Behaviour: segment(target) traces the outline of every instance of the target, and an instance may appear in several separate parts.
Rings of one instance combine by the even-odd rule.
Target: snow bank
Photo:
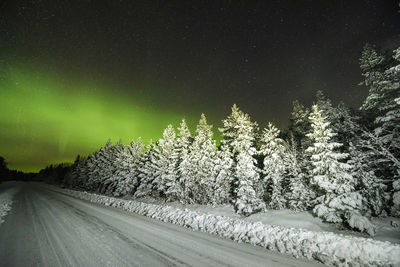
[[[347,236],[328,232],[316,232],[302,229],[268,225],[260,222],[251,222],[240,219],[217,215],[200,213],[186,209],[181,209],[165,205],[159,205],[144,203],[132,200],[127,200],[66,189],[56,189],[66,194],[95,203],[116,207],[165,222],[176,224],[194,230],[198,230],[240,242],[244,242],[264,247],[271,250],[289,254],[295,257],[302,257],[316,260],[328,265],[337,266],[400,266],[400,245],[358,237]]]
[[[4,222],[3,217],[5,217],[9,210],[10,211],[11,210],[12,200],[12,199],[14,195],[18,190],[18,188],[14,188],[16,187],[12,188],[11,188],[5,191],[0,194],[0,224]]]

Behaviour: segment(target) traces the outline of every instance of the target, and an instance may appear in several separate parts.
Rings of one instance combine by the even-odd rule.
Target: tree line
[[[5,159],[4,157],[0,156],[0,183],[7,181],[16,181],[14,180],[21,181],[35,181],[38,177],[36,173],[25,173],[21,171],[16,170],[12,170],[8,168],[8,164]]]
[[[212,125],[207,124],[206,116],[202,114],[193,136],[189,130],[184,119],[176,131],[171,124],[164,131],[161,139],[146,145],[139,139],[126,146],[119,142],[114,144],[109,141],[103,147],[86,157],[78,156],[72,166],[54,166],[42,170],[39,174],[67,187],[116,196],[131,196],[137,198],[150,196],[168,201],[179,201],[183,203],[215,204],[232,203],[237,213],[246,216],[268,209],[282,209],[287,208],[298,211],[308,210],[325,221],[335,223],[341,226],[367,232],[372,236],[375,230],[370,221],[371,217],[388,216],[400,216],[400,46],[389,56],[380,53],[370,45],[365,45],[360,60],[360,66],[364,79],[363,83],[370,92],[357,112],[341,103],[334,107],[320,90],[312,107],[306,107],[297,101],[294,102],[288,129],[282,132],[270,122],[261,132],[257,123],[234,104],[229,116],[222,121],[222,127],[218,129],[223,137],[218,147],[213,137]]]

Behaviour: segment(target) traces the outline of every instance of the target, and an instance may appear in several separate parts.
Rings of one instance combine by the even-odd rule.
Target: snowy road
[[[126,212],[113,208],[93,204],[52,191],[37,183],[15,183],[22,189],[15,195],[11,213],[5,217],[5,222],[0,225],[0,266],[169,266],[173,265],[196,266],[316,266],[316,262],[296,259],[247,244],[240,244],[199,232],[195,232],[178,226],[161,222],[142,216]]]

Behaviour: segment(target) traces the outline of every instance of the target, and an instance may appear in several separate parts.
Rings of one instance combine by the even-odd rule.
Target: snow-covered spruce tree
[[[324,94],[322,90],[317,90],[316,97],[316,104],[323,113],[324,118],[325,116],[331,123],[331,119],[333,115],[333,107],[331,102]]]
[[[77,174],[74,186],[75,188],[84,189],[86,188],[86,184],[88,172],[87,159],[88,158],[81,158],[77,166]]]
[[[179,182],[181,190],[181,194],[179,198],[179,201],[184,204],[191,204],[196,202],[196,196],[197,198],[198,189],[194,187],[196,186],[195,181],[196,177],[195,174],[198,167],[193,163],[193,159],[194,155],[192,155],[192,150],[193,142],[189,148],[188,153],[186,153],[182,156],[181,161],[178,167],[179,178]]]
[[[208,125],[205,115],[202,114],[196,129],[196,135],[193,142],[190,147],[190,153],[184,159],[181,168],[184,179],[182,185],[184,193],[183,200],[186,203],[192,203],[194,202],[204,204],[212,203],[219,200],[214,199],[215,188],[214,190],[215,183],[213,175],[214,161],[215,155],[217,150],[215,141],[213,139],[212,125]]]
[[[289,181],[288,190],[286,190],[285,197],[287,200],[287,206],[291,209],[297,211],[301,211],[310,210],[312,207],[312,203],[315,198],[315,193],[311,189],[309,183],[309,178],[307,174],[307,162],[304,153],[299,153],[297,146],[295,142],[293,137],[291,137],[290,142],[285,142],[284,144],[286,148],[284,156],[285,156],[284,160],[286,167],[286,171],[285,175]]]
[[[105,181],[104,175],[105,177],[104,169],[106,165],[110,163],[107,159],[106,157],[108,153],[106,149],[107,144],[112,145],[111,142],[107,142],[106,146],[101,148],[97,151],[91,154],[90,159],[91,160],[87,162],[88,164],[89,171],[88,175],[87,186],[88,190],[94,192],[99,192],[99,188],[103,186],[103,185]]]
[[[312,132],[307,135],[313,142],[313,145],[307,148],[306,152],[310,155],[310,161],[312,165],[311,176],[310,182],[314,187],[318,197],[317,204],[313,210],[314,214],[326,221],[349,226],[360,231],[364,231],[371,235],[374,235],[375,229],[368,219],[361,214],[363,206],[363,200],[361,194],[354,190],[355,180],[351,175],[351,170],[352,166],[341,161],[346,159],[348,154],[333,151],[341,146],[341,144],[330,141],[335,134],[330,128],[330,124],[323,115],[323,111],[319,109],[317,105],[313,105],[310,117]]]
[[[184,186],[185,180],[185,176],[186,168],[190,168],[185,162],[189,152],[189,146],[191,142],[192,137],[188,128],[185,120],[183,119],[178,130],[178,135],[174,143],[174,146],[168,171],[168,179],[166,185],[166,195],[168,200],[179,200],[183,198],[183,193],[182,186]]]
[[[272,209],[282,209],[286,207],[286,201],[283,187],[285,180],[285,176],[286,168],[284,160],[285,156],[285,148],[283,139],[278,137],[280,132],[273,124],[269,123],[267,127],[264,130],[261,139],[261,146],[259,152],[264,158],[263,163],[264,166],[262,171],[264,175],[264,199],[266,202],[268,207]]]
[[[305,136],[310,130],[311,126],[308,118],[310,111],[305,107],[297,100],[293,102],[293,108],[289,124],[289,131],[290,135],[294,138],[296,146],[301,150],[302,150],[309,146],[309,139]]]
[[[381,125],[377,122],[377,117],[381,116],[380,106],[384,104],[386,98],[385,93],[383,88],[385,77],[384,73],[385,69],[388,65],[387,61],[384,56],[379,54],[373,47],[368,44],[364,46],[360,60],[360,68],[364,77],[364,81],[359,85],[364,85],[368,87],[369,92],[367,97],[360,108],[361,111],[365,112],[369,119],[374,121],[374,124],[368,126],[367,130],[372,130],[376,128]]]
[[[322,90],[318,90],[316,93],[316,101],[315,103],[322,112],[322,114],[330,124],[332,131],[335,127],[337,122],[335,120],[334,122],[335,113],[336,111],[331,102],[331,100],[326,97]],[[332,137],[336,142],[337,135],[337,131],[336,133],[335,131],[336,135]]]
[[[323,111],[323,115],[330,123],[331,128],[336,134],[333,138],[334,141],[343,144],[340,149],[343,153],[344,152],[348,153],[349,143],[359,134],[360,128],[357,122],[359,118],[352,114],[351,110],[341,101],[335,108],[332,104],[330,100],[324,94],[322,90],[318,90],[316,96],[316,105]]]
[[[232,108],[232,113],[223,122],[223,126],[220,130],[224,138],[221,142],[222,146],[226,146],[234,157],[234,161],[232,173],[234,184],[234,206],[237,213],[246,216],[253,214],[264,209],[265,205],[262,200],[262,186],[260,182],[259,170],[255,158],[253,157],[257,152],[254,146],[255,141],[255,137],[258,127],[257,123],[251,121],[250,116],[240,111],[235,104]]]
[[[391,200],[392,204],[391,211],[392,215],[400,217],[400,46],[397,49],[393,51],[393,58],[396,62],[390,68],[385,71],[385,80],[382,85],[384,92],[384,99],[383,104],[379,107],[382,114],[376,118],[377,123],[381,123],[381,127],[375,129],[375,133],[381,137],[382,144],[387,152],[386,156],[393,165],[389,169],[392,175],[393,173],[392,184],[392,193]]]
[[[84,158],[79,155],[78,155],[75,160],[69,172],[66,176],[63,182],[63,186],[71,188],[82,187],[82,183],[81,180],[83,176],[86,171],[86,162],[85,158]]]
[[[150,196],[153,192],[153,188],[154,180],[157,176],[159,172],[158,164],[159,160],[159,152],[158,147],[155,146],[151,139],[146,148],[146,152],[144,154],[141,158],[138,164],[138,173],[139,185],[134,195],[137,198],[141,197]]]
[[[349,153],[350,157],[349,164],[353,165],[352,171],[352,175],[357,181],[357,186],[365,202],[364,208],[367,215],[370,216],[386,216],[387,212],[385,208],[389,199],[389,195],[385,192],[387,187],[384,183],[374,172],[369,161],[373,156],[370,149],[363,148],[369,140],[359,139],[353,140],[357,143],[350,143],[349,148]]]
[[[132,173],[134,173],[136,177],[134,178],[132,177],[135,185],[131,185],[132,191],[130,191],[131,193],[135,192],[139,184],[140,180],[140,171],[139,169],[141,165],[142,159],[146,150],[146,147],[141,138],[142,137],[139,137],[136,142],[131,142],[130,144],[127,148],[130,153],[130,154],[134,159],[134,163],[132,167],[136,170]],[[126,182],[130,183],[129,181]]]
[[[112,172],[110,172],[109,164],[110,165],[112,164],[111,163],[109,159],[110,149],[111,151],[112,144],[110,140],[108,140],[105,146],[100,148],[96,153],[96,159],[95,164],[89,176],[89,186],[93,187],[96,192],[102,193],[106,190],[104,190],[104,185],[107,178],[111,176]]]
[[[395,199],[398,194],[398,185],[400,177],[400,110],[399,105],[396,100],[400,98],[400,47],[394,50],[393,62],[385,61],[382,55],[380,56],[371,48],[366,47],[363,52],[360,64],[365,79],[364,84],[369,87],[369,93],[361,109],[372,115],[374,119],[373,133],[364,132],[364,136],[366,140],[371,139],[370,148],[376,159],[376,167],[373,172],[382,179],[387,181],[391,190],[392,197],[390,201],[392,214],[398,216],[400,212],[398,211],[400,207],[396,204],[397,200]]]
[[[375,131],[377,135],[381,136],[383,142],[389,146],[390,151],[398,158],[400,157],[400,110],[399,106],[400,92],[400,47],[398,47],[393,53],[394,64],[384,72],[384,79],[381,83],[382,93],[382,98],[379,104],[380,115],[376,117],[376,122],[380,127],[376,128]]]
[[[131,141],[129,145],[120,151],[115,161],[116,167],[115,171],[114,176],[117,182],[116,187],[114,192],[114,196],[122,196],[130,194],[133,194],[139,182],[139,171],[138,171],[141,158],[143,154],[144,146],[140,138],[135,142]]]
[[[349,145],[360,133],[360,127],[357,121],[359,118],[353,114],[349,108],[341,101],[332,111],[330,121],[331,121],[332,129],[337,135],[335,139],[338,142],[343,144],[342,150],[349,153]]]
[[[233,197],[232,194],[232,189],[233,175],[232,170],[233,162],[233,158],[232,154],[226,146],[221,146],[217,152],[214,158],[214,164],[213,171],[211,176],[214,180],[214,188],[213,193],[214,195],[212,200],[213,204],[218,204],[227,203],[231,202]]]
[[[174,160],[174,151],[176,138],[176,134],[172,125],[168,125],[168,127],[163,131],[163,136],[157,143],[159,152],[156,164],[157,166],[157,171],[155,174],[155,178],[153,181],[153,188],[158,195],[162,197],[167,197],[167,192],[169,187],[174,186],[175,183],[177,183],[176,178],[176,166]]]
[[[92,154],[85,163],[87,171],[85,175],[85,189],[102,193],[112,194],[116,186],[117,182],[114,177],[114,173],[116,169],[116,164],[115,160],[120,152],[124,147],[124,145],[120,143],[113,145],[110,140],[109,140],[104,147],[103,147],[98,151]]]
[[[119,177],[115,176],[115,173],[118,168],[117,158],[122,154],[125,147],[122,143],[121,139],[120,141],[115,144],[110,146],[107,151],[107,160],[106,164],[103,165],[104,169],[103,172],[105,175],[101,193],[104,193],[108,195],[113,195],[119,182],[121,177]]]
[[[365,76],[363,84],[367,86],[373,85],[382,80],[383,76],[383,71],[385,67],[385,57],[377,52],[371,44],[366,44],[363,49],[360,60],[360,67],[362,72],[362,76]],[[375,108],[375,99],[379,99],[380,94],[378,89],[378,91],[374,90],[378,88],[374,87],[370,87],[369,94],[366,101],[364,102],[363,107],[365,109]]]
[[[393,150],[385,144],[383,138],[376,133],[374,133],[367,131],[363,131],[362,138],[360,142],[360,146],[365,149],[364,156],[368,162],[373,161],[368,166],[374,171],[374,175],[378,177],[377,181],[386,185],[388,190],[385,191],[387,201],[385,204],[386,210],[395,216],[400,216],[399,211],[398,200],[394,199],[399,195],[395,193],[399,191],[398,184],[400,173],[400,162],[399,157],[396,156]]]
[[[96,151],[87,157],[86,163],[88,171],[87,178],[85,186],[86,187],[85,189],[92,192],[97,190],[96,189],[98,188],[99,184],[99,172],[98,174],[99,168],[97,167],[98,161],[99,163],[98,156],[98,151]]]

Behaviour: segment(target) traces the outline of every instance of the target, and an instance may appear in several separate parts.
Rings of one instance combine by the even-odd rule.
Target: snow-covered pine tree
[[[226,146],[234,157],[233,172],[232,170],[234,185],[234,196],[235,194],[234,206],[237,213],[246,216],[255,213],[264,209],[265,205],[262,200],[262,185],[260,181],[259,171],[255,158],[253,157],[257,152],[254,146],[258,126],[256,122],[252,122],[249,116],[241,111],[239,109],[235,104],[232,108],[232,113],[223,122],[223,126],[220,130],[224,138],[221,142],[222,146]]]
[[[352,183],[352,178],[349,174],[348,170],[350,170],[351,166],[341,162],[347,158],[347,154],[334,152],[335,149],[339,148],[341,144],[330,141],[335,134],[330,127],[330,123],[326,121],[326,117],[323,116],[323,112],[317,105],[313,105],[312,112],[309,117],[311,122],[312,131],[306,135],[314,142],[311,146],[307,148],[306,152],[310,155],[310,160],[312,165],[311,184],[315,185],[319,195],[323,195],[327,192],[336,192],[341,193],[346,191]]]
[[[236,104],[234,104],[231,109],[231,114],[227,118],[223,120],[223,127],[219,129],[223,136],[221,143],[222,146],[226,146],[233,154],[237,153],[238,148],[240,145],[238,142],[238,136],[242,134],[239,130],[240,127],[238,125],[240,120],[241,123],[245,121],[251,131],[249,138],[254,142],[255,137],[258,131],[258,126],[257,122],[252,122],[249,115],[245,113],[238,108]]]
[[[333,110],[331,114],[331,118],[330,118],[332,129],[337,135],[335,141],[343,144],[342,151],[349,152],[349,145],[357,136],[360,132],[360,127],[357,122],[359,118],[353,114],[351,110],[341,101]]]
[[[184,204],[191,204],[196,202],[197,192],[199,191],[195,187],[195,180],[196,176],[195,175],[197,166],[192,163],[193,159],[192,150],[193,142],[187,154],[183,155],[181,162],[179,166],[179,178],[180,176],[179,182],[181,190],[181,194],[179,198],[179,201]]]
[[[138,172],[139,165],[144,149],[144,145],[139,137],[136,142],[132,141],[130,143],[128,146],[121,150],[116,159],[116,169],[114,175],[115,178],[116,176],[117,184],[114,192],[114,196],[122,196],[130,194],[133,194],[135,190],[138,185],[139,179],[139,170]]]
[[[214,158],[214,164],[213,171],[211,176],[214,180],[214,189],[213,191],[214,195],[212,200],[214,204],[218,204],[227,203],[231,202],[233,197],[232,194],[232,189],[233,175],[232,170],[233,162],[233,158],[232,154],[226,146],[221,146],[217,152]]]
[[[166,192],[167,194],[168,187],[172,186],[172,184],[176,183],[176,172],[174,158],[174,151],[176,138],[176,134],[172,125],[168,125],[168,127],[163,131],[163,136],[157,143],[159,152],[156,165],[158,170],[155,175],[155,179],[153,181],[153,187],[155,191],[159,196],[163,197],[167,197]]]
[[[387,212],[384,208],[388,206],[387,203],[390,196],[385,192],[387,187],[381,179],[376,175],[371,167],[372,163],[368,161],[373,158],[372,151],[364,148],[369,145],[365,144],[371,140],[365,140],[361,139],[355,139],[356,145],[350,142],[349,151],[350,158],[349,163],[353,166],[352,171],[352,176],[356,178],[357,182],[357,186],[365,202],[364,208],[367,215],[372,216],[386,216]]]
[[[342,102],[339,103],[338,106],[334,107],[329,99],[324,95],[323,91],[318,90],[316,96],[316,105],[323,111],[323,115],[330,123],[330,127],[336,134],[333,138],[334,141],[343,144],[340,149],[344,152],[348,153],[349,144],[356,135],[359,134],[359,127],[356,121],[358,118],[353,115],[348,107]]]
[[[120,147],[117,152],[114,159],[113,163],[114,167],[114,171],[111,176],[108,180],[107,183],[109,183],[108,189],[108,193],[113,195],[116,196],[121,196],[123,191],[125,191],[123,187],[122,189],[122,184],[124,183],[124,179],[128,176],[128,172],[126,171],[125,167],[130,160],[130,158],[127,149],[124,145],[120,144]]]
[[[138,186],[140,181],[139,177],[140,171],[139,173],[139,168],[143,157],[146,150],[146,147],[141,138],[140,136],[135,143],[133,140],[127,148],[130,153],[134,159],[134,163],[133,167],[135,170],[136,180],[136,185],[133,187],[135,191],[137,187]]]
[[[294,138],[296,146],[302,150],[309,146],[309,139],[305,136],[310,130],[310,123],[308,118],[310,111],[305,107],[299,101],[295,100],[293,103],[293,108],[289,124],[289,131],[290,135]]]
[[[98,169],[97,165],[99,161],[98,156],[98,151],[95,151],[95,152],[88,156],[86,162],[88,170],[88,172],[86,184],[86,190],[91,191],[96,191],[99,185],[99,178]]]
[[[400,102],[400,47],[399,47],[393,51],[393,57],[395,64],[385,71],[385,80],[382,85],[384,92],[384,99],[383,104],[379,107],[382,114],[376,118],[377,123],[381,124],[380,128],[375,129],[375,133],[381,137],[382,142],[385,147],[387,152],[386,157],[390,159],[392,166],[389,170],[393,174],[392,183],[392,191],[391,202],[393,203],[391,209],[391,214],[400,218]]]
[[[110,151],[112,146],[112,144],[110,140],[108,140],[104,147],[101,147],[97,152],[96,163],[95,168],[92,172],[98,175],[94,176],[96,175],[91,175],[91,177],[90,184],[94,186],[95,190],[100,193],[104,193],[104,184],[106,180],[109,176],[111,176],[109,165],[111,164],[109,158]]]
[[[381,136],[383,142],[389,146],[393,154],[399,158],[400,156],[400,110],[398,102],[400,98],[400,46],[397,49],[393,51],[393,58],[395,63],[384,72],[384,79],[381,83],[380,86],[382,90],[381,100],[379,102],[379,108],[380,114],[376,118],[376,123],[381,127],[374,129],[377,135]]]
[[[367,47],[363,52],[360,62],[360,66],[365,77],[364,84],[369,87],[369,93],[361,109],[373,115],[374,120],[373,133],[364,132],[364,140],[370,139],[369,145],[371,145],[370,149],[375,157],[376,167],[373,172],[383,180],[388,180],[391,185],[392,191],[392,200],[393,206],[391,210],[394,211],[394,215],[400,215],[398,211],[400,207],[395,204],[397,200],[395,198],[400,177],[400,109],[397,101],[400,97],[400,47],[393,51],[393,61],[385,61],[384,57],[379,55],[372,49]]]
[[[70,188],[81,187],[80,184],[82,184],[80,180],[82,175],[80,174],[85,171],[82,169],[85,168],[86,170],[85,158],[84,158],[79,155],[78,155],[75,160],[69,172],[63,182],[63,185]]]
[[[185,203],[190,203],[194,202],[202,204],[206,204],[217,201],[214,198],[214,186],[215,182],[213,176],[214,161],[216,150],[217,150],[215,141],[213,139],[212,125],[208,125],[205,115],[202,114],[196,129],[196,135],[193,142],[190,147],[190,153],[185,157],[181,166],[182,173],[184,177],[182,181],[182,186],[184,189],[184,194],[183,199]]]
[[[286,148],[285,151],[286,151],[284,160],[286,167],[286,175],[289,181],[288,189],[286,192],[287,206],[291,209],[296,211],[300,211],[309,210],[312,208],[312,203],[315,198],[315,193],[311,189],[309,183],[309,178],[307,174],[307,161],[305,157],[304,153],[299,153],[293,137],[291,137],[290,142],[285,142],[284,144]]]
[[[105,176],[103,181],[104,181],[102,188],[102,192],[100,193],[104,193],[108,195],[113,195],[116,188],[121,178],[116,176],[115,177],[115,173],[118,168],[117,159],[123,152],[125,148],[125,146],[123,145],[121,140],[114,145],[112,145],[108,148],[107,153],[107,160],[106,164],[103,165],[104,168],[103,173],[107,176]]]
[[[236,187],[234,192],[237,198],[234,201],[234,206],[237,213],[246,216],[248,216],[254,213],[261,211],[265,208],[265,204],[261,201],[261,196],[257,195],[255,188],[259,174],[256,168],[254,168],[255,163],[255,159],[250,154],[245,151],[240,151],[238,154],[236,159],[237,161],[234,174],[236,179]]]
[[[286,201],[283,188],[285,181],[285,176],[286,168],[284,160],[285,156],[285,148],[283,139],[279,138],[280,131],[270,122],[264,130],[261,139],[261,146],[259,152],[264,158],[263,163],[264,166],[262,171],[264,175],[264,198],[269,208],[274,209],[282,209],[286,207]]]
[[[369,162],[368,166],[374,171],[374,175],[378,176],[378,181],[386,185],[387,185],[387,189],[392,189],[385,192],[389,195],[387,198],[388,201],[385,204],[386,208],[392,215],[396,216],[400,216],[396,203],[399,203],[394,199],[397,194],[394,194],[399,190],[398,186],[398,182],[400,178],[400,161],[394,152],[386,143],[385,145],[383,138],[376,133],[372,133],[368,131],[363,131],[362,138],[360,142],[360,146],[365,149],[364,155],[365,161]]]
[[[355,191],[355,179],[351,175],[351,170],[352,166],[343,162],[348,156],[347,154],[333,151],[341,146],[342,144],[330,141],[335,134],[330,128],[330,124],[323,115],[323,111],[319,109],[317,105],[313,105],[310,117],[312,132],[306,135],[313,141],[313,145],[307,148],[306,152],[310,155],[310,161],[312,165],[310,182],[314,187],[318,197],[317,204],[313,210],[314,214],[328,222],[339,223],[361,231],[365,231],[371,235],[374,235],[375,229],[368,219],[361,214],[363,203],[362,195]]]
[[[385,99],[382,81],[385,81],[384,75],[384,71],[388,63],[384,56],[379,54],[371,45],[367,44],[364,47],[360,60],[360,68],[364,77],[364,81],[359,84],[364,85],[368,87],[369,92],[367,97],[360,108],[360,110],[366,113],[376,124],[377,122],[376,118],[382,114],[380,111],[380,107],[383,103],[383,99]],[[378,125],[372,125],[372,129],[376,127]]]
[[[146,150],[143,156],[142,156],[138,165],[138,171],[139,185],[134,195],[137,198],[141,197],[150,196],[153,192],[153,186],[155,177],[158,175],[159,171],[158,165],[159,159],[159,152],[158,147],[155,146],[151,139],[148,145],[147,144]]]
[[[331,123],[331,119],[333,115],[333,107],[331,101],[325,95],[322,90],[317,90],[316,97],[316,104],[323,112],[323,116],[326,117]]]
[[[192,140],[190,132],[185,121],[184,118],[181,122],[180,127],[178,127],[178,135],[175,141],[170,163],[168,171],[168,180],[166,184],[166,195],[169,200],[178,200],[182,199],[183,195],[182,185],[184,184],[184,179],[185,169],[188,167],[185,163],[185,161],[188,156],[189,150],[189,146]]]
[[[78,182],[73,186],[80,189],[84,189],[86,188],[88,172],[87,157],[81,157],[81,159],[78,165],[77,174],[78,174],[76,182]]]
[[[385,61],[385,57],[377,52],[374,47],[369,44],[364,45],[361,57],[359,61],[362,74],[365,78],[363,84],[370,86],[375,84],[380,81],[383,77],[382,73],[384,69]],[[380,93],[378,91],[375,95],[375,87],[370,87],[370,91],[367,99],[363,104],[362,108],[367,110],[375,107],[374,99],[379,97]]]

